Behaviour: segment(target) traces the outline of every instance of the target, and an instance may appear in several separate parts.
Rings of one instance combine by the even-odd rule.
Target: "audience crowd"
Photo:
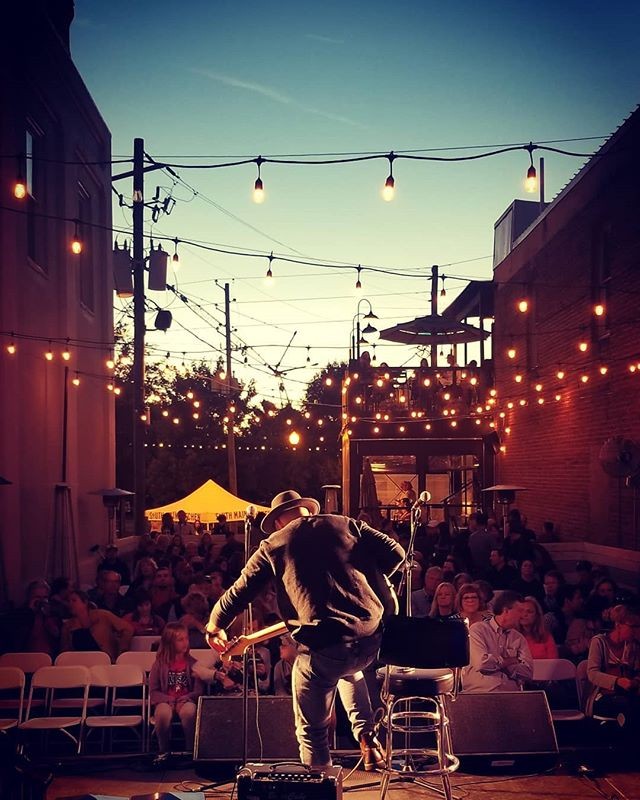
[[[447,523],[432,524],[423,513],[417,525],[411,567],[411,613],[415,616],[465,619],[469,627],[471,660],[463,675],[463,692],[511,691],[531,688],[534,659],[567,658],[577,664],[588,659],[588,712],[620,715],[633,727],[640,721],[640,622],[635,595],[621,590],[606,572],[585,561],[578,563],[569,583],[516,509],[511,509],[504,532],[496,520],[483,512],[471,513],[466,528],[451,531]],[[98,567],[95,585],[84,591],[62,576],[50,584],[40,579],[28,584],[24,606],[11,613],[2,642],[2,651],[47,652],[54,658],[62,651],[102,650],[114,661],[130,647],[134,636],[158,636],[157,660],[150,677],[150,688],[160,752],[168,752],[172,718],[180,720],[188,749],[192,743],[197,697],[201,694],[240,695],[244,683],[241,656],[224,663],[212,652],[207,662],[196,660],[189,651],[206,647],[204,631],[213,604],[237,577],[245,561],[244,546],[221,517],[213,534],[198,530],[180,513],[177,522],[166,516],[161,532],[142,535],[131,565],[118,555],[117,547],[109,545]],[[291,675],[297,645],[288,635],[259,644],[248,662],[248,691],[263,694],[291,694]],[[274,590],[269,587],[253,606],[251,625],[256,630],[279,621]],[[401,517],[384,530],[408,547],[410,527]]]

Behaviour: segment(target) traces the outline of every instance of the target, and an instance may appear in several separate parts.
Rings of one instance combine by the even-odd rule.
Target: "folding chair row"
[[[73,741],[80,754],[84,738],[93,729],[123,728],[140,729],[143,748],[146,741],[146,681],[142,669],[135,665],[122,665],[102,664],[90,668],[80,665],[41,667],[32,678],[24,721],[16,726],[22,731],[46,731],[57,730],[63,733]],[[117,692],[121,689],[135,687],[140,690],[140,697],[137,701],[141,713],[122,715],[117,714]],[[89,693],[91,686],[104,690],[103,715],[88,715]],[[34,715],[34,694],[44,692],[45,715]],[[81,694],[73,698],[58,698],[56,694],[67,690],[79,690]],[[58,701],[64,701],[64,706],[75,713],[60,714],[54,713],[61,707]]]

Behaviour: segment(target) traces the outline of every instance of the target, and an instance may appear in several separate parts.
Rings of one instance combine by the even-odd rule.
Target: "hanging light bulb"
[[[289,434],[288,439],[289,443],[293,446],[299,445],[300,441],[300,434],[295,431],[293,431]]]
[[[358,292],[362,290],[362,285],[360,277],[361,271],[361,267],[362,266],[358,265],[357,270],[357,279],[356,281],[355,288]]]
[[[538,183],[537,180],[537,175],[535,167],[533,163],[533,155],[532,157],[533,150],[538,148],[531,143],[524,148],[529,152],[530,160],[530,164],[524,184],[526,192],[532,193],[536,191]]]
[[[559,380],[563,380],[565,376],[566,373],[565,372],[563,369],[559,369],[556,374],[556,375]]]
[[[69,361],[71,358],[71,353],[70,353],[68,344],[68,340],[67,339],[67,344],[61,355],[62,355],[62,359],[65,361]]]
[[[393,162],[395,158],[395,154],[391,151],[387,157],[389,161],[389,167],[390,171],[382,190],[382,196],[385,201],[389,202],[393,200],[395,195],[395,181],[393,175]]]
[[[72,384],[77,387],[78,386],[80,385],[80,380],[78,372],[76,372],[74,377],[72,380]]]
[[[15,354],[17,349],[13,339],[12,339],[6,348],[8,354],[13,355]]]
[[[54,357],[51,347],[51,343],[49,340],[49,348],[48,350],[45,354],[45,359],[48,361],[52,361]]]
[[[445,277],[443,274],[442,279],[442,288],[440,293],[440,297],[445,297],[446,295],[445,282]]]
[[[584,341],[580,341],[578,345],[578,349],[582,352],[586,352],[588,349],[588,342],[583,340]]]
[[[270,283],[273,281],[272,264],[274,257],[272,252],[268,258],[268,267],[265,278],[266,282]]]
[[[529,305],[527,300],[526,299],[523,299],[519,300],[517,305],[518,311],[522,313],[526,313],[528,311]]]
[[[605,308],[603,304],[599,303],[594,306],[593,313],[594,311],[595,316],[599,317],[603,316],[605,312]]]
[[[178,252],[178,247],[179,239],[176,237],[174,240],[174,253],[172,257],[172,263],[174,271],[179,269],[180,265],[180,260]]]
[[[599,367],[599,371],[602,376],[606,375],[608,371],[608,367],[604,364]]]
[[[17,164],[16,181],[13,188],[13,194],[16,199],[21,200],[25,198],[27,194],[27,186],[23,176],[22,165],[23,156],[17,156]]]
[[[307,346],[307,354],[306,361],[307,363],[311,363],[310,352],[310,346]]]
[[[70,247],[71,251],[74,255],[78,255],[82,253],[83,247],[79,232],[79,222],[76,218],[74,221],[74,235],[71,242]]]
[[[509,359],[515,359],[517,354],[517,352],[515,348],[512,343],[510,346],[507,351],[507,355]]]
[[[265,198],[264,187],[261,177],[261,164],[265,161],[260,155],[256,160],[258,175],[254,184],[253,197],[253,201],[257,204],[262,204]]]

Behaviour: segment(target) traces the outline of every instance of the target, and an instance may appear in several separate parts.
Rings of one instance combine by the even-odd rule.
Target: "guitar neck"
[[[280,622],[243,637],[243,641],[247,647],[255,645],[280,635],[286,634],[288,632],[288,628],[284,622]]]

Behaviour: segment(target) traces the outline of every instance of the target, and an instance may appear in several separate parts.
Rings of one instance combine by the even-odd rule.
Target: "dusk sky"
[[[168,2],[76,0],[76,18],[72,26],[72,57],[113,135],[113,157],[131,155],[133,137],[144,137],[146,151],[156,159],[183,164],[216,163],[261,155],[353,153],[470,148],[430,153],[437,155],[472,155],[495,146],[573,139],[553,146],[582,153],[593,152],[637,105],[640,82],[640,8],[636,2],[547,2],[359,2]],[[223,294],[213,281],[232,283],[232,322],[239,340],[249,346],[249,367],[234,366],[240,379],[255,378],[262,397],[279,398],[278,383],[263,364],[277,365],[294,331],[296,335],[280,366],[286,368],[346,359],[357,302],[355,269],[342,270],[273,262],[274,284],[264,283],[268,253],[362,266],[363,295],[380,318],[379,329],[429,312],[429,267],[438,263],[446,276],[447,304],[470,278],[490,279],[494,222],[515,198],[531,199],[522,186],[528,165],[528,153],[519,151],[468,163],[395,161],[396,198],[387,204],[379,194],[388,172],[387,160],[326,166],[262,165],[266,202],[252,203],[256,164],[217,170],[175,169],[198,194],[179,184],[172,190],[177,206],[153,228],[154,233],[258,254],[253,258],[229,256],[180,245],[181,269],[168,277],[192,303],[201,305],[200,318],[171,294],[149,293],[158,304],[173,311],[174,325],[168,333],[150,332],[146,341],[160,355],[170,351],[173,361],[215,359],[225,340],[206,320],[208,311],[220,319]],[[586,160],[545,152],[546,200],[552,200]],[[377,362],[418,364],[419,356],[408,347],[378,344]],[[295,400],[318,367],[292,370],[284,385]],[[171,177],[160,171],[146,176],[147,200],[159,185],[171,191]],[[114,209],[114,227],[130,227],[130,210]],[[373,273],[367,265],[411,275]],[[117,189],[130,197],[131,182],[119,182]]]

